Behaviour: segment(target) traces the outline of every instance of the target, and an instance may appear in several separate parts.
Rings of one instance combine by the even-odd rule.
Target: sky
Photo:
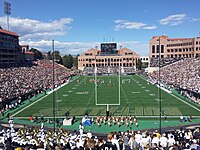
[[[62,55],[69,54],[81,54],[86,50],[97,46],[100,48],[100,42],[117,42],[118,46],[127,47],[142,56],[147,56],[149,53],[149,41],[153,36],[157,36],[165,34],[171,38],[176,38],[195,37],[200,36],[200,0],[58,0],[7,0],[7,2],[11,3],[11,14],[9,17],[9,30],[15,32],[20,35],[20,44],[28,45],[32,48],[37,48],[43,52],[52,51],[52,40],[55,40],[55,50],[59,50]],[[8,29],[7,22],[7,18],[4,13],[4,0],[0,0],[0,26],[5,29]]]

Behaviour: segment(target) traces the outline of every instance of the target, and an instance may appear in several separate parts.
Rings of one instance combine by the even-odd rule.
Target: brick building
[[[160,36],[153,36],[151,40],[150,41],[150,51],[149,53],[150,59],[153,58],[159,57],[159,43],[160,45],[160,52],[161,58],[166,58],[166,57],[170,58],[185,57],[200,57],[200,37],[188,38],[168,38],[168,36],[164,35]]]
[[[78,69],[82,70],[86,67],[95,67],[95,63],[97,67],[117,66],[130,67],[136,67],[136,61],[141,57],[133,51],[127,48],[122,48],[121,46],[119,50],[117,50],[117,54],[111,54],[105,55],[107,54],[102,54],[102,51],[100,50],[96,47],[97,48],[92,48],[88,50],[86,50],[83,54],[78,57]]]
[[[20,61],[21,57],[21,48],[19,44],[19,35],[14,32],[9,31],[5,30],[0,27],[0,64],[19,63],[18,62]]]

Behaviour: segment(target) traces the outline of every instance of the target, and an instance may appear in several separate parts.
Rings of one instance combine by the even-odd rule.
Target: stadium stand
[[[66,131],[62,129],[58,129],[55,133],[50,129],[46,129],[41,126],[41,128],[36,126],[30,127],[25,126],[16,130],[12,130],[4,128],[0,130],[0,140],[1,148],[12,150],[13,149],[21,149],[38,150],[45,149],[49,150],[53,149],[60,150],[84,150],[82,149],[91,150],[105,150],[112,147],[112,150],[128,150],[159,149],[167,149],[172,150],[177,149],[184,150],[182,149],[198,150],[199,146],[200,132],[198,127],[192,130],[181,128],[180,129],[168,132],[164,132],[160,135],[157,130],[151,131],[138,131],[128,130],[125,132],[112,132],[107,135],[98,135],[90,132],[74,131]]]
[[[123,73],[126,74],[134,74],[136,71],[137,70],[133,67],[123,67]]]
[[[28,99],[33,96],[37,94],[53,88],[53,71],[52,73],[53,64],[51,61],[47,60],[37,60],[39,61],[29,62],[24,62],[20,64],[1,65],[0,70],[1,77],[0,78],[0,89],[1,93],[0,98],[1,104],[1,108],[10,109],[16,105],[14,104],[10,105],[14,100],[18,100],[16,104],[21,103],[23,100]],[[76,75],[76,70],[65,69],[59,65],[58,66],[55,62],[55,78],[54,82],[55,88],[64,83],[72,76]]]
[[[200,58],[186,58],[173,63],[172,63],[161,68],[160,71],[160,81],[162,85],[177,89],[182,95],[193,99],[196,103],[200,104],[200,76],[199,72],[200,68]],[[158,83],[159,79],[159,71],[154,71],[153,73],[149,73],[149,77],[152,83]]]
[[[178,57],[172,58],[168,57],[170,58],[166,57],[164,58],[160,58],[160,67],[164,67],[165,66],[173,63],[182,59],[184,58]],[[155,57],[157,58],[151,58],[150,63],[150,67],[159,67],[159,58]]]
[[[119,74],[119,67],[117,66],[109,66],[105,67],[101,66],[102,67],[97,67],[97,74],[102,75],[115,75]],[[135,73],[135,67],[121,67],[121,74],[130,74]],[[94,75],[95,71],[95,67],[85,67],[83,71],[83,74],[86,75]]]

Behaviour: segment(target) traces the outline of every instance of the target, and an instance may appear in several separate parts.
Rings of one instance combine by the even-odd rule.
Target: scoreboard
[[[117,43],[101,43],[101,54],[117,54]]]

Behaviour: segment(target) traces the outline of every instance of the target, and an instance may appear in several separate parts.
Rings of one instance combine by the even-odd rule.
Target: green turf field
[[[121,76],[119,81],[119,76],[97,76],[97,86],[95,91],[95,84],[93,76],[83,76],[74,78],[71,82],[54,92],[55,98],[55,104],[56,116],[63,116],[68,111],[70,116],[83,116],[86,112],[90,115],[106,115],[106,105],[109,104],[110,115],[125,115],[148,116],[159,116],[160,113],[159,108],[158,89],[155,85],[149,84],[143,77],[136,75],[132,76]],[[161,90],[161,99],[162,113],[164,113],[168,116],[178,116],[182,115],[193,116],[199,116],[200,112],[200,107],[192,103],[173,96],[165,91]],[[14,117],[27,117],[31,115],[38,116],[42,114],[47,117],[47,116],[52,117],[53,108],[53,101],[52,94],[50,94],[41,98],[36,101],[32,102],[27,106],[20,110],[14,113]]]

